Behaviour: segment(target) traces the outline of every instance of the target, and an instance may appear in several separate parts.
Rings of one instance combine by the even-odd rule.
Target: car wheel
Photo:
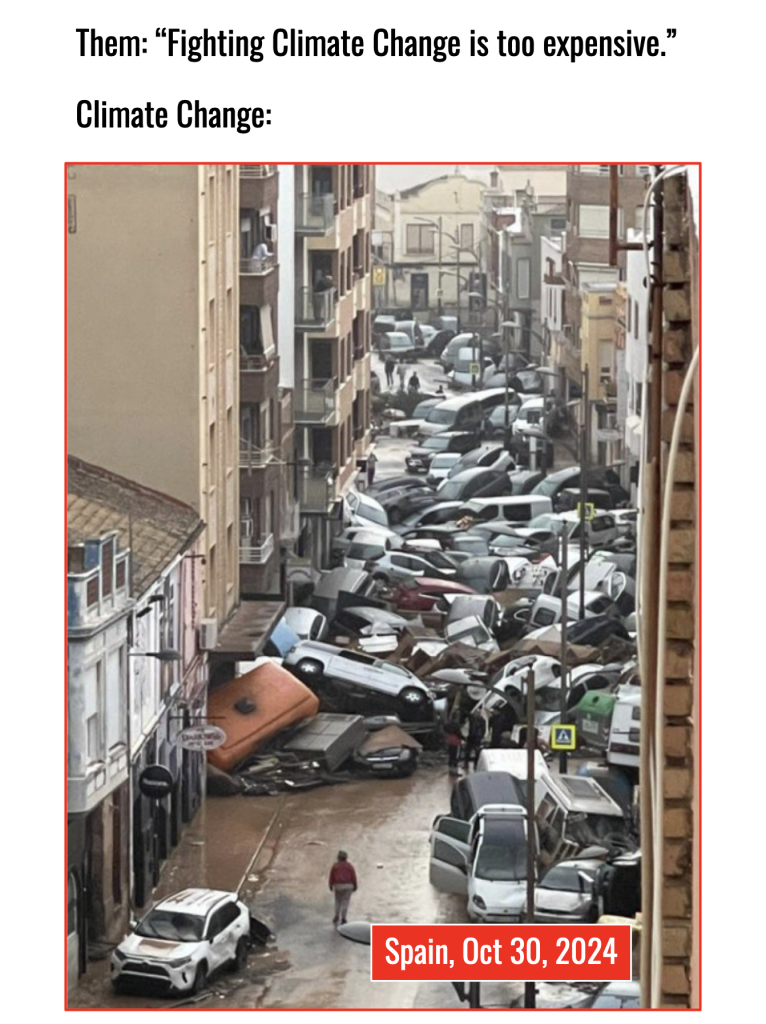
[[[296,672],[301,676],[309,680],[320,679],[323,674],[324,666],[320,661],[313,659],[302,659],[296,666]]]
[[[237,943],[234,957],[230,964],[230,970],[233,972],[240,972],[245,968],[249,950],[248,940],[242,935]]]
[[[198,965],[196,970],[193,984],[191,990],[191,994],[197,994],[203,990],[207,983],[207,964],[203,961]]]
[[[414,687],[405,687],[400,692],[399,699],[406,708],[413,709],[423,705],[425,701],[425,695],[421,691]]]
[[[382,573],[375,573],[372,578],[374,582],[384,585],[388,584],[389,580],[387,575]]]

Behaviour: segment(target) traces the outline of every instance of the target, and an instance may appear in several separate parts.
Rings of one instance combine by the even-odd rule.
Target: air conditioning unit
[[[217,646],[218,638],[218,627],[216,619],[204,619],[200,621],[199,630],[199,648],[202,650],[213,650]]]

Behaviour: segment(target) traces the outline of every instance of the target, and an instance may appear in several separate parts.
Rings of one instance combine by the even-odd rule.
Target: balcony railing
[[[324,331],[332,324],[335,314],[335,291],[333,287],[323,291],[316,291],[307,287],[302,287],[296,291],[295,325],[297,329],[320,331]]]
[[[277,265],[277,259],[275,254],[271,254],[263,257],[240,258],[240,274],[245,275],[264,275],[270,273]]]
[[[276,173],[276,165],[270,164],[258,164],[252,165],[248,164],[240,165],[240,178],[264,178],[269,177]]]
[[[240,370],[253,371],[266,371],[276,356],[276,349],[272,348],[268,353],[249,353],[242,351],[240,355]]]
[[[307,235],[325,235],[333,225],[335,216],[335,196],[331,193],[313,195],[305,194],[299,195],[296,200],[295,229],[297,233]]]
[[[240,468],[247,470],[260,469],[278,460],[278,450],[274,444],[270,442],[262,448],[257,447],[248,441],[240,439]]]
[[[306,379],[297,381],[293,392],[294,404],[294,418],[296,423],[328,424],[335,414],[335,393],[337,386],[337,382],[335,378],[328,379]]]
[[[335,498],[334,485],[333,467],[329,466],[308,467],[298,473],[297,481],[300,510],[303,513],[307,512],[326,513]]]
[[[272,532],[265,537],[261,539],[258,545],[251,545],[242,540],[240,544],[240,564],[246,564],[261,565],[267,563],[274,553],[275,548],[274,537]]]

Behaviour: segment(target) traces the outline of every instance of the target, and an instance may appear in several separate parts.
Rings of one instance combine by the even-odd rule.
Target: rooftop
[[[140,597],[175,557],[188,548],[205,525],[191,506],[99,467],[69,455],[67,480],[68,500],[68,542],[70,546],[97,538],[111,531],[117,531],[120,547],[130,547],[132,558],[132,589],[134,597]]]

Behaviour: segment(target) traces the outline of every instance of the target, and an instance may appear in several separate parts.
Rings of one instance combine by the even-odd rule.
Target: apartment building
[[[240,169],[235,165],[77,165],[68,166],[67,194],[68,208],[68,441],[69,453],[189,504],[206,524],[199,551],[204,569],[202,640],[210,652],[210,665],[228,675],[235,661],[253,657],[280,608],[277,601],[240,601],[241,590],[274,594],[271,547],[279,549],[273,526],[280,517],[271,496],[280,488],[266,468],[256,468],[260,452],[280,441],[281,413],[278,396],[273,316],[276,263],[273,185],[267,172],[244,168],[246,185],[240,201]],[[240,570],[242,519],[252,520],[243,574]],[[240,480],[245,478],[250,515],[245,517],[240,501]],[[242,452],[240,434],[243,419],[245,432]]]
[[[625,252],[618,252],[617,266],[609,266],[610,164],[591,164],[587,165],[567,165],[566,222],[564,261],[564,274],[567,284],[565,299],[565,323],[571,326],[569,341],[576,345],[579,339],[581,314],[581,290],[584,285],[618,281],[624,276]],[[646,165],[620,164],[618,170],[617,240],[624,243],[627,229],[641,226],[643,204],[650,167]]]
[[[291,540],[290,527],[294,520],[295,506],[289,463],[292,457],[283,451],[284,435],[292,430],[291,390],[280,388],[280,347],[279,318],[280,260],[283,251],[288,262],[292,257],[290,238],[278,239],[279,172],[275,164],[244,164],[239,166],[239,414],[240,592],[246,596],[280,595],[283,589],[280,569],[282,542]]]
[[[509,195],[514,195],[521,191],[532,190],[537,198],[537,209],[541,212],[546,212],[558,207],[564,202],[567,192],[567,164],[532,164],[516,163],[514,164],[499,164],[491,176],[492,187]]]
[[[479,252],[482,220],[482,199],[485,183],[455,172],[388,195],[380,194],[376,201],[376,255],[386,270],[386,285],[379,297],[382,305],[409,307],[420,320],[443,313],[458,314],[462,323],[470,323],[470,314],[479,311],[482,303],[472,300],[469,291],[486,298],[486,279],[482,272]]]
[[[352,484],[357,471],[357,461],[366,455],[370,442],[370,378],[371,240],[374,199],[374,166],[360,164],[314,165],[283,166],[279,186],[292,203],[294,248],[289,285],[283,275],[282,288],[292,287],[294,344],[292,362],[294,438],[293,477],[300,508],[300,533],[295,546],[295,555],[310,559],[315,569],[327,565],[331,536],[339,527],[339,498]]]

